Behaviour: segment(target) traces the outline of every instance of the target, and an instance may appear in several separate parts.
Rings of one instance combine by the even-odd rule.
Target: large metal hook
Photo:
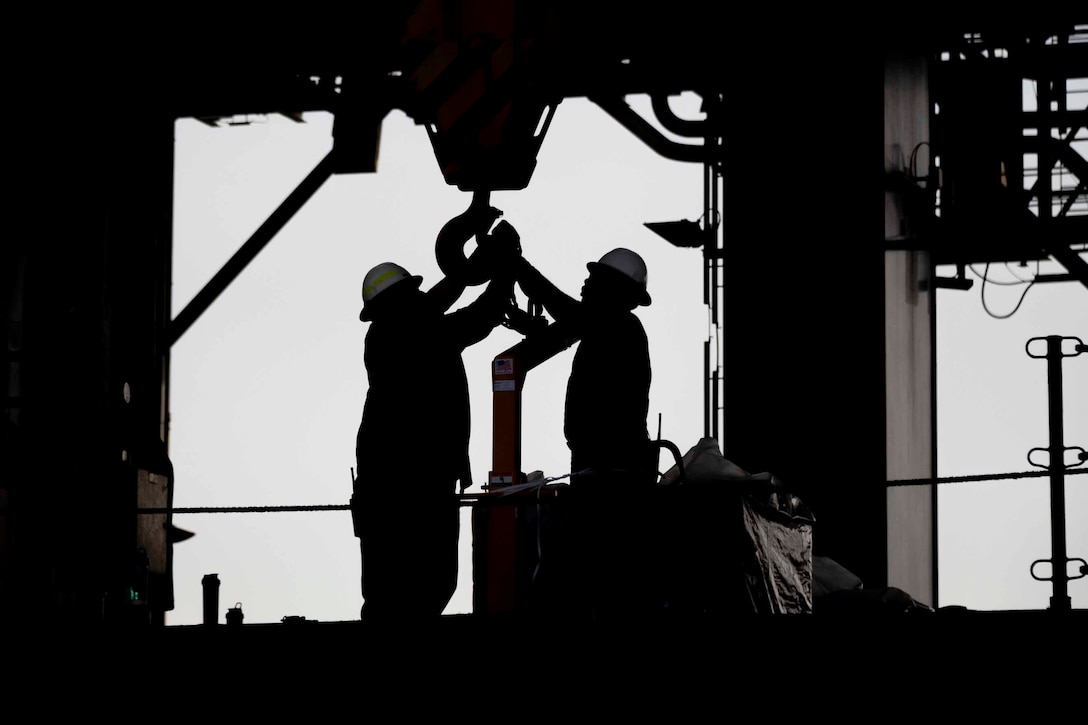
[[[489,205],[490,190],[478,190],[473,193],[472,202],[466,211],[448,221],[439,232],[436,242],[435,251],[438,264],[445,275],[462,281],[469,287],[482,284],[491,278],[492,270],[482,251],[482,247],[493,223],[501,216],[502,212]],[[464,247],[474,235],[478,246],[471,255],[466,257]]]

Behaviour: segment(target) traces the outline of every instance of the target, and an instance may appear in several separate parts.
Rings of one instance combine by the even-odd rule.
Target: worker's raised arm
[[[458,301],[467,287],[463,279],[445,276],[425,293],[429,303],[439,312],[444,313]]]
[[[578,312],[580,305],[579,301],[563,292],[545,277],[524,258],[520,257],[515,263],[514,268],[517,283],[528,298],[534,302],[539,303],[557,322],[574,317]]]
[[[513,283],[509,275],[499,275],[492,279],[484,291],[470,304],[446,315],[447,328],[455,344],[463,349],[486,338],[491,331],[502,323],[509,308],[514,304],[512,298]]]

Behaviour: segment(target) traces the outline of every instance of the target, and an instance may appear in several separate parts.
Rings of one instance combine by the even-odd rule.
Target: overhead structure
[[[934,253],[934,264],[944,265],[989,262],[1023,262],[1052,258],[1066,268],[1067,278],[1088,287],[1088,264],[1079,253],[1088,237],[1088,57],[1088,22],[1078,25],[983,28],[984,32],[947,33],[934,42],[928,62],[932,115],[932,138],[909,149],[901,148],[900,166],[888,172],[889,188],[904,182],[896,191],[909,206],[913,235]]]

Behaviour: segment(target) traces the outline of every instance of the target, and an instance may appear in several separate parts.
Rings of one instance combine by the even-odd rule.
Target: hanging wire
[[[1027,293],[1035,285],[1035,279],[1027,283],[1025,288],[1014,308],[1006,314],[1000,315],[993,312],[989,307],[986,301],[985,291],[988,282],[991,284],[999,284],[988,280],[990,264],[991,263],[987,262],[984,274],[982,276],[982,283],[980,286],[980,297],[984,311],[991,317],[995,319],[1007,319],[1014,315],[1022,305]],[[1022,284],[1021,282],[1011,284]]]
[[[1034,278],[1030,279],[1024,279],[1017,277],[1015,281],[1001,281],[993,279],[988,279],[988,269],[984,272],[980,272],[972,265],[967,265],[971,272],[988,284],[999,286],[1018,286],[1034,282]],[[1009,268],[1010,273],[1016,276],[1014,272]],[[1038,261],[1036,261],[1037,267],[1037,275],[1038,273]],[[1008,269],[1008,261],[1004,264]]]
[[[928,181],[928,173],[926,177],[919,177],[917,171],[917,155],[922,146],[929,146],[929,142],[923,141],[915,145],[911,153],[908,165],[908,170],[909,178],[913,181],[919,181],[924,180]]]
[[[1007,283],[1010,284],[1024,284],[1033,283],[1040,273],[1041,264],[1039,260],[1035,260],[1036,268],[1034,277],[1027,279],[1022,278],[1017,274],[1015,269],[1009,262],[1005,262],[1006,270],[1018,281],[1015,283]],[[1026,263],[1021,262],[1021,266],[1026,266]]]

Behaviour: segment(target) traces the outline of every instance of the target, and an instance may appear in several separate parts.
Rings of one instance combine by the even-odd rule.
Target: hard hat
[[[598,262],[589,262],[587,267],[591,273],[602,267],[607,267],[618,272],[638,285],[638,303],[644,307],[652,302],[647,290],[647,268],[643,259],[637,253],[625,248],[617,248],[602,256]]]
[[[364,277],[362,288],[362,297],[364,306],[359,315],[360,321],[367,321],[371,319],[372,306],[376,298],[382,293],[400,282],[405,281],[418,289],[422,281],[422,277],[410,275],[406,269],[399,265],[390,262],[386,262],[374,266]]]

